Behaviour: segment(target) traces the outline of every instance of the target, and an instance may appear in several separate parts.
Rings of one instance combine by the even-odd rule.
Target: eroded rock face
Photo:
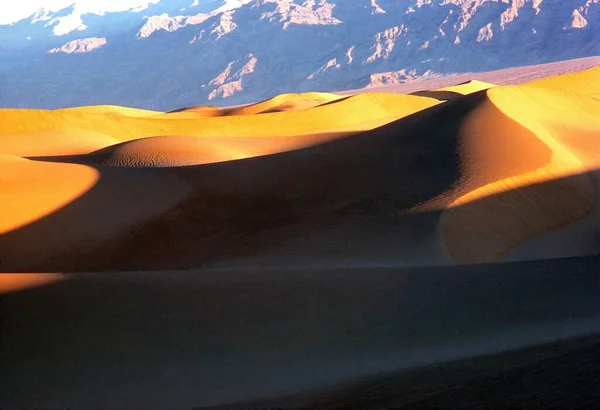
[[[258,60],[254,55],[250,53],[243,59],[230,62],[222,72],[208,83],[208,86],[214,87],[208,96],[208,100],[213,100],[219,98],[227,98],[243,91],[243,84],[244,78],[255,71],[258,61]],[[239,67],[237,70],[233,71],[235,67]]]
[[[168,110],[173,108],[227,98],[231,104],[245,103],[284,92],[299,92],[317,89],[330,91],[358,88],[366,85],[412,81],[423,76],[492,70],[600,54],[600,0],[356,0],[230,0],[215,3],[208,0],[162,0],[142,10],[91,16],[73,7],[57,13],[42,9],[23,23],[0,27],[0,107],[34,103],[41,107],[89,104],[85,93],[57,95],[51,91],[60,88],[76,89],[71,82],[82,81],[81,88],[110,82],[112,86],[92,97],[121,104]],[[40,66],[24,64],[19,50],[24,49],[34,62],[35,47],[48,54]],[[76,30],[59,37],[54,32],[62,20],[79,23]],[[19,100],[28,86],[36,89],[27,102]],[[50,66],[57,74],[50,83],[40,73],[47,71]],[[57,53],[70,54],[68,66],[56,59]],[[104,46],[103,53],[80,55]],[[11,57],[20,68],[9,71]],[[78,79],[72,72],[83,72],[87,75]],[[152,69],[147,68],[148,61],[152,61]]]
[[[52,54],[61,53],[69,54],[80,53],[88,53],[97,49],[107,44],[107,38],[98,38],[94,37],[92,38],[87,38],[75,40],[69,42],[60,47],[49,50],[48,53]]]
[[[342,22],[333,16],[333,10],[336,5],[325,0],[306,0],[300,4],[292,0],[263,0],[263,5],[270,3],[275,3],[276,7],[274,11],[266,12],[261,15],[261,19],[267,19],[272,22],[283,22],[283,28],[286,29],[293,25],[338,25]]]

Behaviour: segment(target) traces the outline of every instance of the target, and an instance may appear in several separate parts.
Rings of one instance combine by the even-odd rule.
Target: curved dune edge
[[[540,171],[505,180],[487,187],[481,188],[477,193],[478,200],[460,205],[452,204],[450,208],[444,211],[441,221],[446,246],[452,259],[458,263],[474,263],[493,262],[524,241],[537,235],[566,226],[589,215],[596,205],[594,184],[587,175],[575,175],[546,183],[540,183]],[[468,198],[461,198],[461,202],[468,201]]]
[[[67,279],[67,276],[61,273],[30,273],[26,274],[18,273],[2,273],[0,276],[0,295],[38,287],[50,284]]]
[[[162,112],[135,108],[111,105],[94,105],[92,106],[71,107],[54,110],[54,112],[65,113],[77,113],[94,114],[135,117],[147,117],[162,114]]]
[[[441,101],[447,101],[459,98],[468,95],[477,93],[498,86],[494,84],[476,80],[472,80],[467,82],[437,89],[413,92],[409,95],[431,98]]]
[[[359,94],[334,103],[303,110],[271,113],[258,115],[245,115],[192,119],[158,119],[150,117],[137,118],[131,117],[116,117],[78,112],[56,112],[37,110],[27,110],[9,109],[0,111],[0,134],[16,134],[67,127],[92,130],[112,137],[122,142],[150,136],[171,135],[192,135],[210,137],[228,136],[233,137],[276,137],[305,135],[317,133],[348,131],[366,131],[365,125],[374,122],[380,126],[382,122],[403,117],[441,103],[435,99],[387,93]]]
[[[6,223],[0,236],[0,248],[3,255],[1,269],[9,272],[32,271],[64,272],[64,269],[47,269],[65,257],[79,257],[85,255],[81,260],[88,265],[87,258],[107,257],[119,241],[131,234],[133,229],[151,222],[184,201],[190,193],[189,185],[173,173],[158,173],[141,170],[117,168],[93,168],[81,165],[22,160],[35,163],[45,174],[27,174],[33,181],[18,180],[19,188],[10,187],[8,201],[0,204],[0,215],[7,215]],[[91,189],[75,191],[67,196],[69,185],[78,174],[74,171],[78,169],[90,169],[98,180]],[[58,175],[49,171],[59,166],[69,173]],[[59,198],[51,204],[45,197],[50,196]],[[61,181],[68,187],[64,188],[53,181]],[[5,170],[4,164],[0,163],[0,169]],[[40,211],[33,213],[41,206],[45,206]],[[160,237],[157,242],[169,239]],[[30,269],[39,265],[42,269]],[[13,212],[13,217],[5,211]],[[92,266],[99,261],[91,261]]]
[[[296,257],[294,246],[325,260],[331,255],[344,259],[356,255],[400,261],[409,256],[391,257],[387,250],[377,253],[361,238],[342,239],[344,230],[362,236],[368,228],[381,245],[414,251],[413,263],[463,264],[499,261],[523,242],[579,224],[597,208],[597,189],[591,174],[600,164],[598,148],[600,102],[579,86],[568,88],[571,80],[553,79],[544,85],[500,86],[475,81],[434,91],[454,94],[448,102],[420,96],[369,92],[348,97],[317,93],[279,96],[254,104],[229,109],[237,114],[198,118],[192,111],[161,114],[111,106],[99,106],[57,110],[0,110],[0,189],[6,193],[0,208],[0,248],[6,257],[2,269],[8,270],[63,271],[87,266],[86,255],[103,254],[110,262],[90,265],[110,269],[117,266],[152,268],[154,263],[195,268],[223,259]],[[399,231],[423,236],[413,250],[399,235],[385,236],[386,220]],[[581,78],[589,84],[600,71],[589,70]],[[390,216],[393,208],[407,218],[406,225]],[[196,107],[199,111],[224,110],[213,107]],[[435,218],[412,214],[431,211]],[[147,248],[156,250],[156,255],[145,255]],[[538,244],[537,257],[546,248]],[[330,224],[323,229],[314,221]]]
[[[496,87],[496,85],[494,84],[476,80],[472,80],[465,83],[460,84],[441,88],[433,91],[443,91],[452,92],[463,95],[466,95]]]
[[[8,134],[0,135],[0,153],[4,153],[24,157],[58,156],[67,155],[77,155],[90,153],[102,148],[118,143],[119,141],[105,134],[87,130],[65,128],[65,129],[38,131],[22,134]]]
[[[528,82],[524,84],[529,87],[536,88],[560,90],[587,95],[588,96],[600,95],[600,66],[597,66],[581,71],[543,78]]]
[[[587,113],[588,126],[592,120],[589,100],[581,101],[571,95],[565,96],[555,90],[532,90],[525,87],[500,87],[487,92],[489,100],[497,109],[526,129],[530,130],[552,153],[550,162],[530,172],[522,173],[484,185],[463,195],[451,203],[443,213],[441,224],[447,249],[453,259],[460,263],[491,262],[497,259],[522,242],[532,237],[570,224],[584,218],[596,208],[596,190],[594,180],[585,173],[591,172],[599,161],[591,155],[583,160],[573,152],[574,147],[579,147],[577,151],[585,153],[597,140],[597,136],[600,131],[600,121],[595,127],[597,133],[590,132],[587,136],[581,136],[577,127],[552,127],[546,118],[553,118],[553,122],[565,124],[574,115],[585,123]],[[528,155],[535,150],[529,149],[517,149],[518,155]],[[569,142],[570,146],[565,145],[564,140]]]
[[[72,202],[86,193],[98,182],[100,175],[95,169],[83,165],[32,161],[5,154],[0,154],[0,192],[2,192],[2,201],[0,201],[0,235],[24,226],[51,214]]]
[[[187,107],[166,113],[162,118],[171,118],[175,116],[179,118],[210,117],[241,115],[251,115],[275,112],[290,111],[312,108],[325,103],[342,99],[346,97],[335,94],[314,92],[292,94],[294,93],[283,94],[255,103],[229,108],[222,108],[204,105]],[[187,117],[183,116],[187,113]]]
[[[337,132],[337,133],[316,134],[299,137],[265,138],[179,136],[170,136],[150,137],[126,142],[110,146],[86,156],[78,157],[83,163],[117,167],[172,167],[196,165],[236,160],[278,153],[307,147],[346,137],[354,133]]]

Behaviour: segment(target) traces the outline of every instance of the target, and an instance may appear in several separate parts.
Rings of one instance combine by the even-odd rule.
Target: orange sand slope
[[[475,81],[416,95],[366,93],[343,98],[329,93],[286,94],[255,104],[236,108],[192,107],[167,114],[112,106],[85,107],[56,110],[0,110],[0,189],[4,196],[0,204],[0,269],[6,271],[81,271],[133,269],[182,269],[236,264],[281,265],[366,264],[441,265],[574,256],[598,252],[596,235],[600,225],[598,169],[600,165],[600,101],[593,96],[599,93],[600,68],[515,86],[499,86]]]

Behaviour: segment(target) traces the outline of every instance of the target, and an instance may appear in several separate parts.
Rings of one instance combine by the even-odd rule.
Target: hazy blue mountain
[[[26,19],[0,27],[0,106],[52,108],[74,105],[110,103],[166,110],[192,104],[233,104],[264,98],[280,92],[315,90],[336,90],[405,82],[424,77],[433,77],[449,73],[482,71],[600,54],[600,0],[220,0],[163,0],[144,8],[115,12],[80,14],[75,6],[56,12],[40,11]]]

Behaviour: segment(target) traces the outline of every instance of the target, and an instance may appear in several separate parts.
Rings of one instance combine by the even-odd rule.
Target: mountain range
[[[24,19],[0,26],[0,107],[56,108],[76,105],[115,104],[163,110],[204,103],[219,105],[238,104],[269,97],[275,94],[313,90],[333,91],[404,83],[459,73],[494,70],[508,67],[543,63],[600,54],[600,0],[194,0],[156,0],[125,10],[113,11],[84,9],[77,3],[57,11],[41,9]]]

